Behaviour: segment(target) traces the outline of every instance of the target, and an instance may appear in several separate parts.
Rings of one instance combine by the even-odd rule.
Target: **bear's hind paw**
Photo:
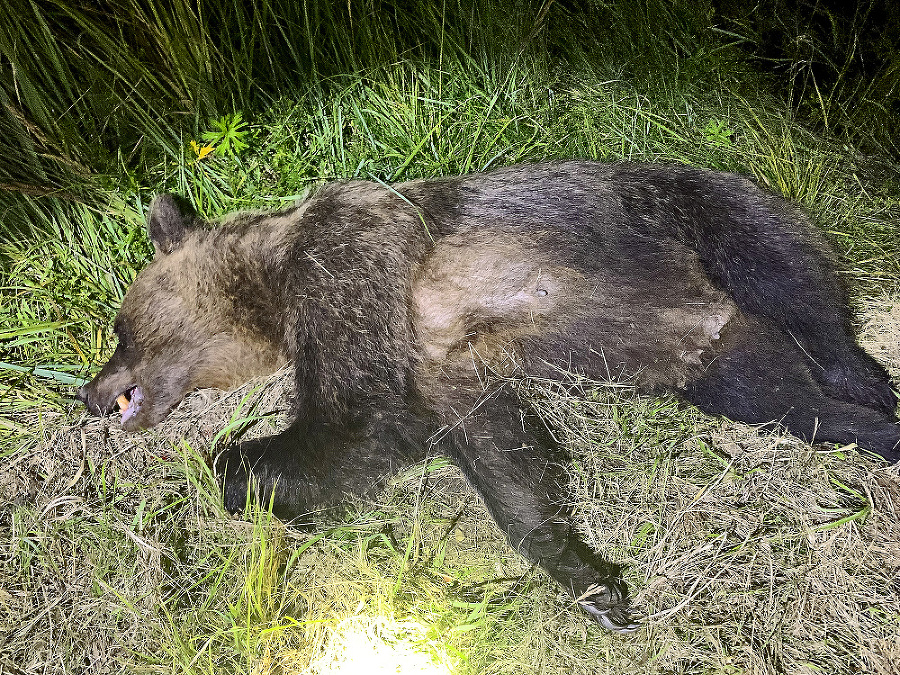
[[[615,585],[605,584],[594,584],[584,591],[576,600],[583,610],[602,626],[609,630],[620,633],[629,633],[637,630],[641,625],[631,617],[628,601]]]
[[[853,369],[842,364],[831,367],[821,374],[823,391],[830,397],[864,406],[894,417],[897,409],[898,398],[886,373],[878,365],[870,364],[866,360]]]

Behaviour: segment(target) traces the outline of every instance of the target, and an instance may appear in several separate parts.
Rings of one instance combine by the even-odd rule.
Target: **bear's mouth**
[[[127,389],[115,399],[122,417],[121,422],[123,424],[135,416],[140,410],[144,400],[144,396],[140,386],[135,385]]]

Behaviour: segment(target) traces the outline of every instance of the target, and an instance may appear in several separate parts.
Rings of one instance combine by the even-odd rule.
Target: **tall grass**
[[[549,64],[567,63],[580,70],[591,69],[607,79],[629,77],[649,87],[671,87],[682,78],[708,79],[711,62],[719,62],[727,45],[710,29],[710,4],[632,1],[619,3],[489,0],[314,2],[306,0],[239,0],[161,3],[136,0],[117,2],[72,2],[60,0],[10,0],[0,25],[0,203],[8,210],[5,227],[28,220],[29,212],[21,206],[21,195],[55,195],[91,201],[97,199],[98,176],[110,176],[117,186],[127,177],[143,183],[161,161],[178,160],[186,136],[196,136],[210,117],[237,111],[256,114],[283,97],[296,99],[315,91],[327,97],[344,88],[344,75],[388,71],[402,62],[432,69],[438,99],[451,98],[453,82],[460,79],[488,86],[511,71],[528,70],[534,83],[550,84]]]
[[[207,117],[237,110],[259,110],[278,97],[299,96],[318,85],[328,90],[328,78],[407,60],[460,65],[501,66],[505,55],[521,53],[547,16],[538,3],[445,2],[431,3],[365,1],[346,3],[308,2],[304,0],[247,0],[157,3],[135,0],[120,2],[71,2],[59,0],[11,0],[0,23],[0,144],[4,165],[0,169],[3,190],[26,194],[85,193],[74,185],[90,179],[94,173],[146,167],[162,157],[178,157],[183,134],[196,133]]]
[[[866,2],[844,25],[823,9],[812,12],[820,29],[803,34],[789,23],[806,12],[767,0],[765,12],[751,13],[727,3],[645,0],[598,1],[510,0],[444,0],[424,3],[413,0],[366,0],[335,3],[306,0],[124,1],[8,0],[0,24],[0,200],[4,232],[49,219],[42,202],[27,201],[23,196],[47,196],[98,203],[110,185],[149,184],[161,162],[179,160],[186,137],[197,136],[211,117],[239,111],[255,116],[282,98],[298,99],[314,91],[327,98],[344,89],[346,76],[388,71],[402,63],[433,69],[438,99],[450,98],[454,80],[478,81],[488,88],[498,75],[527,70],[532,83],[551,88],[566,73],[590,73],[598,81],[623,80],[645,93],[669,94],[674,105],[684,93],[725,91],[756,99],[761,79],[752,73],[746,56],[768,53],[773,25],[784,39],[775,68],[790,73],[790,84],[780,86],[798,112],[853,141],[891,145],[900,95],[900,62],[887,45],[900,26],[896,13],[881,27],[877,0]],[[822,16],[834,18],[831,33],[822,28]]]
[[[900,53],[900,14],[891,0],[864,0],[854,3],[830,2],[797,2],[793,0],[762,0],[753,5],[727,0],[720,4],[723,28],[744,36],[742,45],[756,66],[775,75],[770,80],[774,90],[787,99],[798,115],[814,128],[838,135],[867,152],[900,157]]]

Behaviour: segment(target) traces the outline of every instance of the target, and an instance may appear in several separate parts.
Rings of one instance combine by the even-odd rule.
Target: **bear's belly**
[[[449,380],[483,376],[486,368],[505,376],[521,369],[533,376],[561,368],[575,370],[597,379],[626,379],[645,389],[680,388],[703,371],[716,354],[715,346],[725,328],[739,314],[734,302],[707,279],[695,253],[672,242],[650,261],[616,259],[605,265],[569,248],[555,251],[547,242],[550,232],[526,237],[510,232],[468,230],[441,239],[415,275],[412,288],[412,318],[420,355],[420,380],[432,380],[435,392]]]

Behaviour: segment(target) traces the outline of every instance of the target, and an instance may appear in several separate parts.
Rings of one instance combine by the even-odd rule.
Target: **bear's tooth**
[[[125,394],[120,394],[116,400],[119,407],[119,411],[124,414],[127,409],[129,405],[129,400]]]

